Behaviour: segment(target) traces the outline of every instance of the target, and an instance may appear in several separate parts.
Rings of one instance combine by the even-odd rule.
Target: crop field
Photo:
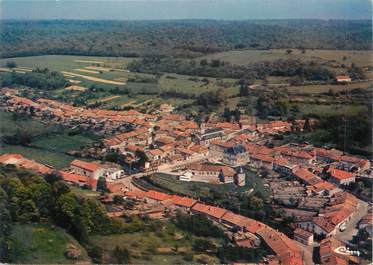
[[[297,49],[293,49],[291,54],[287,54],[286,49],[271,49],[269,50],[236,50],[213,54],[203,57],[209,59],[218,59],[229,62],[233,64],[242,65],[264,61],[271,61],[279,59],[297,59],[309,61],[311,60],[336,62],[340,63],[349,64],[354,63],[359,66],[372,66],[372,56],[371,51],[324,50],[308,50],[304,53]]]
[[[59,264],[57,263],[70,264],[77,262],[89,262],[90,260],[84,248],[70,235],[60,228],[46,224],[17,224],[12,227],[11,239],[13,240],[14,253],[18,253],[11,259],[15,263],[42,264],[48,263]],[[66,248],[68,244],[72,244],[77,247],[81,252],[81,256],[77,261],[66,258],[65,254]]]
[[[18,68],[24,68],[33,69],[38,67],[41,68],[47,68],[51,70],[58,71],[66,71],[83,68],[89,66],[93,64],[100,64],[100,66],[111,67],[119,68],[124,67],[132,60],[131,58],[117,57],[99,57],[81,56],[59,55],[48,55],[44,56],[18,57],[16,58],[0,59],[0,67],[4,67],[7,61],[14,61],[17,65]]]

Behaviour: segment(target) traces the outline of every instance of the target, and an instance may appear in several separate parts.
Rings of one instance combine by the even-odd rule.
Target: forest
[[[23,56],[55,54],[139,57],[151,55],[183,57],[191,58],[214,52],[236,49],[259,49],[282,48],[317,49],[345,49],[358,50],[371,49],[372,30],[370,20],[349,21],[343,20],[256,20],[233,21],[195,20],[155,21],[85,21],[65,20],[43,21],[0,21],[1,31],[0,36],[1,45],[0,50],[1,57],[5,58]]]

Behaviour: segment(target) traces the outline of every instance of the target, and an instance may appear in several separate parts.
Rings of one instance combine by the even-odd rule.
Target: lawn
[[[308,50],[304,53],[297,49],[293,49],[291,54],[287,54],[286,49],[271,49],[267,50],[235,50],[213,54],[203,57],[209,59],[219,59],[233,64],[242,65],[264,61],[271,61],[279,59],[299,59],[307,61],[313,60],[318,61],[336,61],[347,65],[353,63],[359,66],[367,66],[372,65],[371,55],[371,51],[358,51],[336,50]]]
[[[90,260],[84,248],[71,236],[62,229],[48,224],[17,224],[12,227],[11,238],[14,244],[14,255],[12,260],[14,263],[53,264],[69,264],[76,263],[76,260],[68,259],[65,255],[66,246],[69,244],[73,244],[79,248],[81,252],[81,256],[78,261],[84,261],[89,262]]]

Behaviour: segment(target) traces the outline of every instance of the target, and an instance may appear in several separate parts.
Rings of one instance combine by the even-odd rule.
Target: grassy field
[[[317,94],[326,93],[330,91],[336,92],[349,91],[359,88],[363,89],[367,89],[371,87],[373,87],[372,86],[371,82],[360,82],[358,83],[354,83],[343,85],[318,85],[296,86],[292,86],[287,88],[287,91],[291,94]]]
[[[222,79],[210,78],[206,78],[208,81],[208,83],[203,80],[202,81],[203,77],[196,77],[174,74],[166,74],[161,77],[159,83],[159,87],[163,90],[174,90],[185,93],[197,95],[203,92],[210,91],[215,91],[221,87],[223,87],[229,97],[233,93],[238,91],[238,87],[237,80],[226,78]]]
[[[360,112],[361,111],[365,110],[366,106],[353,105],[339,104],[324,105],[318,104],[311,104],[303,103],[301,104],[297,104],[301,113],[306,114],[315,114],[319,115],[328,114],[332,115],[335,114],[356,114]]]
[[[287,54],[285,49],[271,49],[269,50],[238,50],[219,53],[209,55],[202,58],[213,59],[218,59],[229,62],[233,64],[242,65],[264,61],[271,61],[279,59],[299,59],[309,61],[309,60],[322,61],[335,61],[340,63],[349,64],[354,63],[359,66],[367,66],[372,65],[372,56],[371,51],[356,51],[334,50],[308,50],[303,54],[300,50],[294,49],[291,54]]]
[[[189,196],[196,198],[207,197],[211,197],[213,193],[219,193],[223,194],[228,192],[239,193],[246,192],[252,189],[254,193],[260,193],[264,196],[267,196],[269,191],[264,186],[263,180],[257,176],[256,172],[249,171],[247,168],[246,173],[246,186],[242,187],[239,187],[233,184],[213,184],[198,182],[189,182],[179,181],[176,176],[161,173],[157,173],[150,176],[150,180],[157,186],[165,189],[172,192]]]
[[[28,133],[34,138],[29,146],[13,145],[2,143],[0,146],[0,154],[9,153],[18,153],[30,159],[60,168],[67,166],[74,158],[65,153],[71,150],[79,150],[80,147],[88,145],[98,139],[93,136],[80,134],[78,135],[69,135],[66,131],[64,134],[61,130],[61,127],[53,125],[47,125],[26,116],[15,116],[11,113],[0,112],[0,128],[1,136],[10,136],[19,133]],[[49,135],[45,135],[46,131],[50,133]]]
[[[62,264],[69,264],[76,263],[76,261],[68,259],[65,255],[66,246],[69,244],[73,244],[79,248],[81,252],[81,258],[77,261],[84,261],[89,262],[90,260],[86,252],[74,238],[61,229],[47,224],[17,224],[12,227],[12,233],[11,238],[14,243],[14,253],[16,253],[13,258],[13,263],[26,263],[41,264],[45,263]]]
[[[48,126],[36,120],[31,119],[24,115],[19,115],[8,112],[0,112],[0,136],[7,136],[16,134],[18,132],[27,131],[31,135],[36,135],[48,131],[53,130],[53,126]]]
[[[59,55],[46,55],[44,56],[18,57],[16,58],[0,59],[0,67],[4,67],[7,61],[14,61],[17,65],[17,67],[40,68],[47,68],[51,70],[58,71],[64,71],[83,68],[88,67],[96,63],[98,63],[103,66],[116,68],[120,68],[127,65],[132,59],[131,58],[117,57],[101,57],[81,56]]]
[[[194,254],[192,250],[192,244],[196,237],[186,232],[177,229],[172,223],[168,222],[169,223],[158,223],[158,228],[157,232],[151,232],[146,229],[144,231],[135,233],[111,235],[104,236],[98,235],[90,238],[92,243],[102,248],[104,252],[104,263],[116,262],[112,258],[111,252],[117,247],[115,246],[125,247],[130,250],[131,256],[130,263],[139,264],[182,264],[188,263],[183,258],[184,253],[189,253]],[[168,249],[170,253],[162,253],[161,249]],[[214,260],[217,264],[218,260],[215,256]],[[190,263],[196,263],[196,260]],[[178,250],[176,251],[175,246]]]

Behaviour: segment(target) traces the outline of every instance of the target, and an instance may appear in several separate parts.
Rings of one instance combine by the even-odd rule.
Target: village
[[[5,154],[0,157],[0,163],[13,165],[43,174],[55,173],[70,184],[94,190],[104,182],[109,192],[103,196],[103,203],[109,203],[116,195],[132,202],[131,210],[121,206],[108,214],[115,218],[125,215],[144,215],[157,219],[164,219],[178,211],[188,214],[203,214],[217,225],[222,227],[237,245],[249,248],[257,248],[263,242],[273,251],[263,260],[263,264],[313,264],[316,249],[319,264],[360,264],[360,252],[349,242],[359,230],[367,232],[371,238],[373,225],[371,201],[364,201],[347,188],[358,180],[372,177],[372,168],[369,160],[331,148],[314,146],[306,142],[273,144],[280,136],[284,137],[314,127],[318,121],[314,119],[287,121],[260,121],[254,116],[241,114],[239,120],[228,122],[215,116],[199,124],[182,114],[175,113],[172,106],[165,104],[155,113],[142,113],[135,110],[121,111],[94,109],[74,106],[47,99],[32,100],[19,96],[13,89],[2,89],[1,106],[2,111],[26,114],[44,122],[54,122],[70,128],[79,128],[97,133],[103,140],[93,153],[110,154],[122,163],[86,159],[77,157],[67,168],[54,168],[29,159],[19,154]],[[234,185],[249,190],[254,189],[245,174],[248,169],[260,177],[270,191],[270,198],[273,209],[292,219],[291,227],[293,231],[292,238],[266,224],[196,198],[150,189],[141,185],[140,178],[158,173],[175,177],[180,183],[206,183],[214,185]]]

